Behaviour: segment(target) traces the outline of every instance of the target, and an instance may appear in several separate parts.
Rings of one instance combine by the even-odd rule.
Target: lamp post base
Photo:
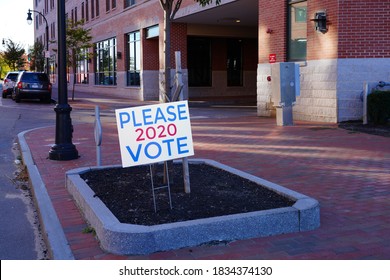
[[[79,157],[78,152],[74,144],[56,144],[52,146],[49,152],[49,159],[52,160],[64,161],[77,159]]]
[[[54,110],[56,113],[56,139],[55,143],[51,148],[49,152],[49,159],[62,161],[69,160],[77,159],[79,157],[78,152],[76,148],[72,143],[72,138],[73,128],[70,116],[70,113],[72,109],[68,104],[57,104]]]

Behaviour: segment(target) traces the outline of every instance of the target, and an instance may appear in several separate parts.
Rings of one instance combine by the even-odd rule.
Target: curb
[[[50,198],[45,185],[35,164],[32,158],[30,149],[25,139],[25,134],[38,128],[19,133],[18,138],[24,165],[26,166],[31,184],[32,185],[33,197],[36,204],[43,232],[44,237],[48,246],[49,252],[51,256],[54,260],[73,260],[75,259],[67,240],[64,232]]]
[[[115,165],[99,167],[87,167],[74,169],[66,172],[66,186],[82,212],[85,218],[94,229],[103,249],[111,253],[123,255],[146,254],[199,245],[213,241],[237,240],[312,230],[320,227],[320,207],[318,201],[307,196],[212,160],[202,159],[192,159],[188,161],[197,164],[204,163],[224,170],[250,180],[283,196],[288,197],[295,201],[294,206],[288,207],[200,219],[150,226],[120,223],[114,215],[99,198],[95,197],[93,192],[79,175],[92,170],[120,167],[120,165]]]

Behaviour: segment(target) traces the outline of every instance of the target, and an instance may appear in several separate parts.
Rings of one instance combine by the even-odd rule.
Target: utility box
[[[300,90],[299,65],[292,62],[285,62],[283,63],[276,63],[271,65],[271,74],[272,78],[271,81],[272,99],[275,106],[292,106],[296,100],[296,96],[300,96]]]
[[[300,96],[300,80],[299,65],[292,62],[286,62],[282,63],[276,63],[271,65],[271,75],[272,77],[271,82],[272,100],[276,109],[277,125],[293,125],[293,121],[292,108],[296,100],[296,96]]]

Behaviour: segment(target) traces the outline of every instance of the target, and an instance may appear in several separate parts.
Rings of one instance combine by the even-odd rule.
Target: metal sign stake
[[[170,183],[168,171],[168,166],[167,162],[164,162],[164,169],[165,175],[167,179],[167,185],[164,185],[159,187],[155,187],[154,184],[154,175],[153,168],[152,164],[149,165],[150,169],[151,184],[152,190],[153,200],[154,206],[154,210],[156,214],[157,211],[157,207],[155,191],[158,190],[162,189],[166,189],[168,190],[168,194],[169,200],[170,209],[172,209],[172,204],[170,188]]]

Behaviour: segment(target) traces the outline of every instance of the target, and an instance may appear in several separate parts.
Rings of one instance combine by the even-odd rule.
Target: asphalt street
[[[15,259],[19,260],[30,259],[40,259],[45,258],[45,247],[40,235],[39,226],[36,209],[32,201],[28,187],[19,184],[15,182],[15,173],[18,169],[18,165],[14,163],[18,156],[18,150],[16,144],[16,137],[18,133],[29,129],[51,125],[54,123],[53,112],[53,106],[49,104],[39,104],[32,102],[17,104],[9,98],[5,99],[0,99],[0,118],[1,122],[0,145],[0,235],[0,259]]]

